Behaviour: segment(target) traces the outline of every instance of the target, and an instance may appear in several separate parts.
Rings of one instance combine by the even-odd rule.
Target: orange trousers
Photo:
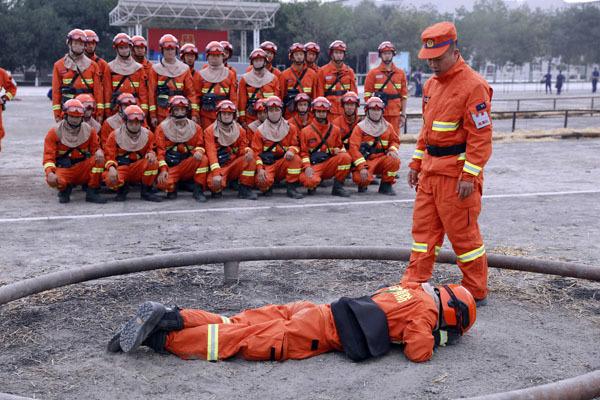
[[[313,173],[312,177],[308,178],[304,172],[300,176],[300,181],[302,185],[309,189],[313,189],[317,187],[323,179],[335,178],[338,182],[343,182],[349,174],[351,165],[351,156],[345,151],[331,157],[325,161],[319,164],[312,165]]]
[[[399,136],[402,134],[400,130],[400,122],[401,118],[400,115],[396,116],[394,116],[384,115],[384,119],[389,123],[390,123],[396,132]]]
[[[56,168],[56,174],[58,181],[58,190],[64,190],[69,185],[73,186],[86,184],[90,188],[98,188],[100,185],[102,174],[104,170],[104,164],[96,162],[95,157],[93,156],[69,168]]]
[[[241,155],[226,165],[210,173],[208,179],[208,187],[213,192],[219,192],[226,188],[229,181],[238,179],[240,184],[253,187],[255,178],[256,162],[254,159],[248,163],[245,159],[245,155]],[[216,175],[222,175],[221,187],[215,187],[212,178]]]
[[[302,169],[302,163],[299,155],[295,154],[291,161],[286,160],[284,156],[271,165],[263,165],[267,176],[265,182],[261,183],[256,178],[256,186],[263,192],[265,192],[271,188],[275,182],[279,182],[284,179],[289,183],[294,183],[299,181],[299,177]]]
[[[206,191],[207,177],[209,169],[209,162],[207,156],[204,154],[200,161],[191,156],[181,162],[177,165],[172,167],[168,167],[168,178],[165,184],[157,184],[157,188],[166,192],[174,192],[179,181],[184,181],[193,179],[196,184],[200,185]]]
[[[114,190],[115,190],[127,183],[140,183],[147,186],[152,186],[158,175],[158,161],[151,163],[145,158],[143,158],[129,165],[119,165],[117,169],[118,171],[118,179],[116,185],[112,185],[108,177],[108,170],[105,171],[103,177],[106,186]]]
[[[180,310],[185,329],[169,332],[164,349],[184,359],[203,359],[214,361],[225,359],[238,355],[247,360],[270,360],[303,359],[334,350],[342,350],[329,305],[317,305],[304,301],[282,305],[270,305],[256,309],[247,310],[230,318],[200,310]]]
[[[367,160],[368,174],[367,182],[361,182],[360,173],[359,169],[355,169],[352,176],[355,183],[360,186],[368,186],[373,180],[375,175],[380,175],[382,182],[394,184],[396,181],[395,177],[400,167],[400,160],[387,155],[384,155],[377,158]]]
[[[447,235],[457,256],[457,263],[463,274],[462,285],[468,289],[476,299],[484,299],[487,295],[487,281],[488,265],[485,249],[477,220],[481,210],[481,199],[482,191],[481,182],[475,182],[474,192],[464,200],[460,200],[456,191],[457,178],[441,175],[427,175],[421,174],[414,206],[412,231],[413,239],[412,251],[409,263],[400,283],[411,282],[425,282],[431,278],[435,257],[443,243],[444,235]]]

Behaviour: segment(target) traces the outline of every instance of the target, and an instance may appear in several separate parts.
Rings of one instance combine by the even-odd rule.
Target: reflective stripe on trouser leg
[[[288,183],[293,183],[298,182],[302,169],[302,162],[300,156],[296,154],[290,161],[285,160],[283,168],[286,170],[280,171],[282,174],[285,173],[284,177]]]
[[[206,326],[208,331],[207,340],[207,361],[218,361],[219,355],[219,334],[218,336],[219,324],[210,324]]]

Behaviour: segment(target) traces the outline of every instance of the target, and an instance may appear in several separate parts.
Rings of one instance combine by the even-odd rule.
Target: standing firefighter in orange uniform
[[[105,148],[108,138],[113,131],[119,128],[123,125],[124,121],[124,111],[128,106],[133,105],[137,105],[137,101],[133,94],[129,93],[123,93],[117,98],[118,112],[107,118],[103,123],[101,128],[99,137],[100,141],[101,148]]]
[[[370,97],[365,106],[365,117],[354,129],[350,138],[350,146],[349,150],[356,168],[353,174],[353,180],[358,186],[358,192],[366,192],[369,184],[374,179],[374,175],[381,175],[382,179],[379,188],[379,193],[392,196],[396,194],[391,186],[395,183],[395,178],[400,166],[400,157],[398,153],[400,142],[398,135],[389,122],[383,118],[384,104],[382,100],[377,97]]]
[[[265,104],[266,99],[259,99],[254,105],[254,110],[258,119],[248,125],[246,130],[247,132],[249,142],[252,143],[253,136],[258,133],[258,128],[267,118],[267,110]]]
[[[160,62],[153,65],[150,74],[150,105],[151,125],[155,127],[169,116],[169,100],[172,96],[179,95],[183,95],[189,100],[192,105],[192,121],[199,123],[199,115],[196,95],[190,71],[188,65],[177,59],[179,44],[178,40],[171,34],[165,34],[158,40],[162,55]]]
[[[227,67],[233,74],[235,83],[237,84],[237,73],[236,69],[228,64],[228,60],[230,60],[233,54],[233,47],[230,42],[226,41],[221,41],[220,43],[224,50],[224,57],[223,59],[225,67]]]
[[[406,106],[408,95],[407,79],[404,71],[393,64],[393,58],[396,53],[396,49],[390,41],[384,41],[379,45],[378,50],[381,61],[380,66],[368,72],[365,82],[365,92],[364,97],[366,101],[373,96],[378,97],[384,102],[385,106],[384,117],[400,136],[400,128],[406,123]]]
[[[311,97],[316,97],[315,93],[318,91],[318,77],[316,72],[305,65],[305,58],[306,54],[304,46],[300,43],[295,43],[290,46],[288,55],[292,64],[289,68],[282,72],[279,78],[280,82],[281,97],[285,105],[285,116],[289,118],[295,110],[295,96],[301,93],[305,93]]]
[[[257,159],[256,185],[266,197],[272,194],[272,187],[274,183],[285,179],[288,198],[299,199],[305,197],[297,191],[302,164],[299,154],[300,150],[298,142],[298,130],[294,125],[290,125],[283,117],[283,101],[274,95],[263,102],[267,112],[267,118],[258,128],[258,132],[253,136],[252,147]]]
[[[412,234],[414,240],[409,264],[401,281],[425,282],[431,277],[435,256],[446,233],[457,256],[458,265],[463,274],[462,284],[471,292],[477,301],[484,304],[487,294],[487,258],[477,219],[480,214],[484,167],[492,154],[492,123],[490,118],[492,90],[484,79],[472,70],[462,58],[456,44],[457,36],[455,26],[449,22],[442,22],[427,28],[422,34],[423,47],[419,53],[419,58],[428,60],[428,64],[435,76],[427,81],[424,88],[423,107],[423,127],[419,136],[408,176],[408,182],[411,187],[418,187],[414,208]]]
[[[104,79],[110,79],[110,70],[107,62],[96,54],[96,49],[99,42],[99,38],[95,31],[87,29],[84,31],[86,38],[85,48],[84,48],[86,56],[96,63],[98,65],[100,73],[100,81],[99,83],[102,90],[103,99],[95,99],[96,101],[97,112],[95,114],[98,122],[102,123],[105,113],[105,109],[110,107],[109,103],[106,99],[106,95],[104,93]]]
[[[350,193],[344,189],[344,181],[350,172],[351,158],[343,146],[341,138],[341,130],[327,119],[331,108],[330,102],[325,97],[317,97],[312,103],[311,107],[314,114],[314,121],[300,132],[300,152],[304,170],[300,177],[300,181],[308,190],[309,195],[315,194],[318,185],[324,179],[334,178],[334,182],[331,195],[349,198]]]
[[[194,180],[194,188],[193,197],[199,202],[207,202],[203,192],[206,188],[209,163],[204,145],[204,138],[202,128],[187,117],[191,107],[189,100],[182,96],[174,96],[170,101],[170,117],[164,120],[157,128],[155,133],[157,146],[157,154],[160,171],[157,180],[157,187],[167,192],[167,199],[177,199],[177,185],[179,181]]]
[[[133,47],[132,48],[132,55],[135,61],[142,65],[145,75],[146,75],[145,84],[149,98],[150,100],[150,83],[149,79],[153,63],[146,58],[148,45],[146,39],[142,36],[136,35],[131,38]],[[149,111],[146,114],[146,121],[149,125],[151,122],[151,117]]]
[[[133,44],[131,39],[126,33],[118,33],[113,39],[113,47],[116,53],[116,58],[109,62],[110,74],[110,79],[104,79],[104,90],[106,102],[110,100],[110,107],[104,109],[107,115],[112,115],[117,112],[117,98],[123,93],[132,93],[138,102],[138,106],[147,114],[149,110],[149,105],[148,88],[146,84],[148,78],[142,65],[136,62],[132,56],[132,50]]]
[[[243,75],[240,81],[238,97],[239,118],[241,125],[245,128],[253,121],[257,119],[254,110],[254,103],[260,99],[278,95],[279,91],[279,81],[277,76],[267,70],[266,67],[267,57],[265,51],[261,49],[254,49],[249,57],[251,66],[250,71]]]
[[[63,106],[63,119],[54,127],[50,129],[45,138],[44,147],[43,165],[47,182],[50,187],[58,189],[59,203],[69,203],[73,186],[80,185],[87,185],[86,201],[101,204],[107,201],[100,196],[98,191],[100,184],[105,160],[103,151],[99,148],[97,132],[89,125],[83,122],[84,108],[80,101],[70,98]]]
[[[222,197],[222,190],[226,188],[229,181],[238,180],[239,184],[238,198],[257,200],[257,195],[252,190],[255,178],[256,162],[245,131],[235,120],[236,108],[230,100],[224,100],[217,105],[217,120],[205,130],[205,146],[210,165],[210,174],[208,180],[208,185],[214,198]]]
[[[360,103],[358,95],[354,92],[350,91],[342,96],[341,101],[344,113],[333,120],[333,124],[339,127],[342,131],[342,141],[346,150],[348,150],[350,137],[354,128],[359,121],[358,114],[358,110]]]
[[[80,94],[75,99],[80,101],[84,108],[84,112],[83,121],[92,127],[98,135],[101,131],[101,124],[93,117],[97,110],[97,105],[94,99],[91,95],[87,94]]]
[[[213,41],[206,46],[205,52],[208,63],[208,67],[201,70],[197,73],[197,93],[198,98],[197,102],[200,109],[200,119],[203,129],[205,129],[216,121],[216,107],[222,100],[229,100],[235,104],[237,103],[237,83],[235,75],[231,70],[224,65],[223,60],[225,52],[222,46],[219,42]]]
[[[307,42],[304,46],[306,53],[306,63],[307,67],[314,70],[317,74],[320,68],[317,63],[318,58],[320,53],[320,47],[317,43],[313,42]]]
[[[265,52],[266,63],[265,64],[265,69],[273,74],[278,78],[280,77],[281,71],[272,65],[272,61],[277,52],[278,48],[272,41],[266,41],[260,44],[259,48]],[[247,67],[246,72],[250,72],[253,66],[251,65]],[[281,94],[278,92],[273,95],[279,96]]]
[[[437,348],[458,343],[462,335],[469,331],[476,319],[476,307],[473,297],[464,287],[457,285],[432,286],[426,283],[422,284],[411,283],[404,286],[393,286],[380,289],[371,296],[356,298],[343,297],[330,304],[314,304],[307,301],[300,301],[283,305],[269,305],[256,309],[250,309],[229,317],[201,310],[168,308],[159,303],[145,302],[138,309],[136,313],[108,343],[108,351],[130,353],[142,345],[161,353],[171,353],[185,359],[203,359],[214,362],[238,355],[247,360],[256,361],[283,361],[287,359],[304,359],[332,351],[343,351],[351,360],[358,362],[385,354],[392,348],[391,343],[402,343],[405,356],[412,362],[424,362],[430,359]]]
[[[103,93],[100,67],[83,53],[87,38],[83,30],[77,29],[69,31],[66,41],[69,51],[65,56],[54,63],[52,85],[52,107],[56,123],[62,120],[62,111],[64,103],[70,99],[74,99],[77,95],[85,93],[92,95],[98,104],[103,102]],[[100,111],[97,116],[101,119],[102,112]]]
[[[344,60],[347,49],[346,44],[340,40],[333,41],[329,48],[329,54],[331,61],[319,69],[319,94],[327,98],[332,105],[331,112],[331,116],[335,118],[343,113],[341,102],[342,96],[349,91],[358,92],[355,75],[353,69],[345,64]]]
[[[0,68],[0,90],[4,90],[5,92],[0,98],[0,152],[1,150],[1,142],[5,135],[2,118],[2,114],[5,109],[5,104],[16,97],[17,87],[10,74],[4,69]]]
[[[152,193],[152,186],[158,175],[158,163],[155,151],[155,141],[153,133],[142,126],[145,116],[141,108],[136,105],[131,105],[126,108],[123,114],[124,124],[109,136],[105,149],[106,162],[105,166],[106,170],[103,177],[106,186],[118,192],[114,201],[125,201],[129,190],[129,183],[141,183],[141,198],[147,201],[160,202],[161,198]]]
[[[294,100],[295,106],[294,105],[295,112],[289,117],[287,121],[291,124],[297,127],[299,132],[311,123],[313,119],[310,111],[311,97],[304,93],[300,93],[295,96]]]

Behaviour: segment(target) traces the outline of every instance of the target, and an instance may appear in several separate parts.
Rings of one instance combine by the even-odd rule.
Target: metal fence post
[[[565,128],[567,128],[568,122],[568,116],[569,110],[565,110],[564,127]]]
[[[516,123],[516,112],[513,112],[512,123],[512,131],[510,132],[514,132],[515,131]]]

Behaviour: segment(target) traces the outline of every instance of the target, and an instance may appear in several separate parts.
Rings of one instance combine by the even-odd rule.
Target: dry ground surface
[[[111,355],[104,352],[106,341],[140,302],[150,299],[187,307],[198,307],[229,315],[249,307],[304,299],[327,303],[343,295],[363,295],[400,278],[405,265],[396,262],[299,261],[243,263],[239,283],[223,285],[221,265],[190,267],[106,279],[47,292],[0,307],[0,392],[47,399],[177,398],[241,398],[316,399],[403,398],[432,399],[462,397],[531,386],[574,376],[600,368],[600,283],[500,270],[490,270],[490,305],[479,309],[477,323],[458,345],[438,350],[430,362],[420,364],[408,363],[399,347],[383,358],[359,364],[351,363],[341,354],[329,354],[303,361],[252,363],[237,359],[216,363],[187,361],[142,350],[132,355]],[[370,245],[408,247],[411,242],[410,231],[413,193],[400,180],[395,198],[381,198],[372,186],[367,194],[344,199],[331,198],[328,187],[319,189],[317,196],[298,201],[287,199],[279,189],[274,197],[253,202],[237,200],[232,192],[223,200],[197,205],[186,192],[175,202],[151,204],[140,201],[133,192],[130,201],[99,206],[83,203],[83,194],[77,190],[70,205],[58,205],[55,193],[44,185],[41,167],[42,140],[51,122],[48,102],[38,95],[25,93],[20,103],[13,103],[4,115],[8,134],[0,154],[0,285],[58,270],[110,260],[187,251],[239,247],[298,245]],[[600,267],[600,141],[594,139],[545,141],[515,141],[495,144],[494,155],[486,170],[484,209],[480,221],[488,252],[578,262]],[[434,282],[457,282],[461,277],[455,266],[437,265]],[[413,145],[402,147],[403,178]],[[594,119],[587,127],[600,129],[600,120]]]

